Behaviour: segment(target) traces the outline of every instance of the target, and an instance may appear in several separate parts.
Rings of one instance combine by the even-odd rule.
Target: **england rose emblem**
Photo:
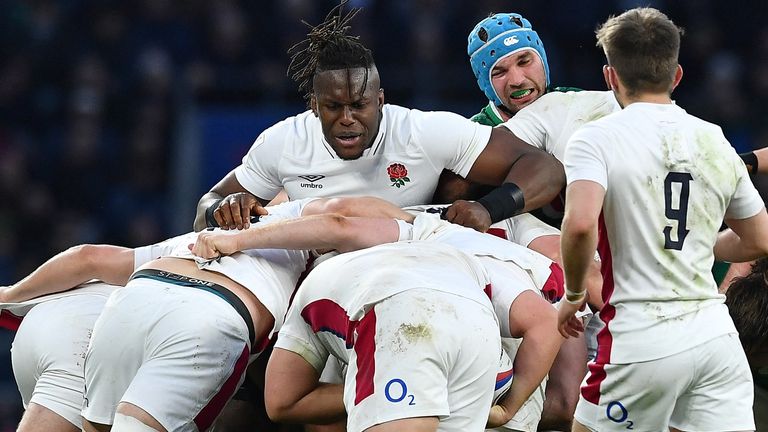
[[[399,188],[405,185],[405,183],[410,182],[410,180],[407,176],[408,172],[405,166],[399,163],[393,163],[387,168],[387,172],[389,176],[393,186]]]

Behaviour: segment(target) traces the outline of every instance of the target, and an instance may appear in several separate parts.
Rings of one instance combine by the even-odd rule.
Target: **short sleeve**
[[[457,114],[446,112],[427,112],[413,111],[412,128],[416,132],[413,140],[422,147],[437,170],[448,169],[465,178],[477,159],[487,145],[491,135],[492,127],[473,122]]]
[[[283,131],[285,127],[281,122],[265,131],[256,139],[247,153],[243,158],[241,165],[235,168],[234,173],[239,183],[248,191],[259,198],[267,200],[274,198],[282,188],[282,184],[278,170],[278,165],[283,152],[283,147],[286,137]]]
[[[507,231],[509,237],[508,240],[520,245],[527,247],[531,242],[540,237],[557,235],[561,235],[559,230],[543,222],[531,214],[522,214],[498,223]]]
[[[181,246],[185,248],[190,244],[195,243],[196,238],[198,233],[190,232],[163,241],[152,245],[139,247],[134,249],[134,271],[146,263],[161,257],[172,255],[174,251]]]
[[[324,367],[329,354],[328,350],[324,347],[319,339],[308,324],[303,319],[297,309],[292,307],[282,327],[279,332],[275,347],[284,349],[298,354],[314,367],[320,375]]]
[[[759,213],[766,206],[752,182],[741,158],[733,151],[732,158],[735,158],[734,163],[736,166],[737,178],[736,189],[729,205],[726,211],[725,217],[731,219],[746,219]]]
[[[607,141],[605,133],[597,127],[590,125],[586,125],[574,133],[567,143],[565,151],[564,164],[568,185],[579,180],[587,180],[595,182],[599,184],[606,190],[608,189],[608,176],[606,160],[602,149],[607,147],[603,144]]]

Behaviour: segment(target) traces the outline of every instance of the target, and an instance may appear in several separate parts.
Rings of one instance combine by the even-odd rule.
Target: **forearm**
[[[553,156],[546,153],[537,151],[523,154],[513,165],[505,179],[504,183],[514,183],[522,190],[525,198],[525,205],[521,212],[529,212],[550,203],[560,192],[566,184],[565,172],[561,163]]]
[[[339,384],[319,383],[317,388],[313,390],[290,406],[282,408],[278,411],[274,411],[269,413],[270,418],[275,421],[292,423],[315,424],[328,424],[343,419],[346,413],[343,401],[343,384]]]
[[[567,289],[572,292],[579,293],[585,292],[587,288],[587,276],[593,263],[594,256],[597,244],[597,226],[592,226],[585,228],[572,228],[567,217],[563,223],[563,229],[561,239],[561,253],[563,261],[565,280]]]
[[[414,219],[414,217],[388,201],[374,197],[345,197],[341,198],[320,199],[313,201],[306,205],[302,215],[315,215],[327,213],[334,213],[348,217],[359,217],[388,218],[404,220],[410,222]]]
[[[194,221],[194,225],[193,227],[194,231],[201,231],[207,227],[206,218],[206,210],[220,200],[224,198],[222,195],[214,191],[210,191],[202,196],[198,203],[196,215]]]
[[[98,279],[108,283],[124,285],[133,268],[132,258],[133,254],[131,249],[102,245],[81,245],[69,249],[57,255],[50,259],[29,275],[9,288],[3,295],[3,302],[21,302],[44,295],[65,291],[93,279]]]
[[[526,333],[514,359],[514,376],[510,390],[502,403],[506,410],[509,421],[541,383],[548,373],[562,343],[563,338],[555,332],[554,327],[545,325],[540,325],[530,329]]]

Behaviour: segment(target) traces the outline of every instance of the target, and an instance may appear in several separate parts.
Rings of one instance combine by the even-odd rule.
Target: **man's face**
[[[495,91],[509,112],[514,114],[524,107],[530,104],[543,95],[546,89],[546,77],[543,63],[537,53],[532,50],[526,49],[501,59],[493,68],[491,74],[491,81]]]
[[[313,83],[314,92],[310,100],[311,109],[320,120],[324,137],[340,158],[349,160],[359,158],[365,149],[370,147],[378,132],[384,97],[376,67],[368,69],[366,84],[366,70],[362,68],[346,69],[323,71],[316,74]]]

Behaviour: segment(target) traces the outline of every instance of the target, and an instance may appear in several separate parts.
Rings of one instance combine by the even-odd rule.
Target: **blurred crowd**
[[[307,30],[301,19],[316,25],[336,2],[321,0],[215,0],[0,0],[0,157],[0,285],[14,282],[52,255],[74,244],[98,242],[134,246],[148,244],[178,233],[173,203],[176,182],[170,177],[180,149],[184,150],[185,128],[196,121],[188,107],[235,106],[265,110],[272,106],[295,106],[295,113],[304,109],[304,101],[285,72],[289,61],[286,50],[304,38]],[[640,4],[658,7],[685,29],[681,59],[685,76],[674,98],[692,114],[720,124],[738,151],[768,146],[768,82],[768,28],[760,21],[768,6],[763,0],[742,0],[737,8],[726,2],[703,0],[697,2],[609,0],[558,1],[350,0],[350,5],[364,8],[351,27],[374,52],[388,102],[425,109],[451,110],[470,116],[486,103],[476,86],[466,56],[466,35],[476,22],[491,12],[519,12],[531,21],[546,45],[553,84],[603,90],[600,68],[604,57],[594,43],[594,28],[608,16]],[[0,375],[11,386],[0,387],[0,432],[14,425],[14,389],[6,362],[0,362]],[[254,137],[262,130],[255,128],[246,135]],[[192,218],[180,225],[191,230]],[[252,142],[242,142],[243,154]]]

